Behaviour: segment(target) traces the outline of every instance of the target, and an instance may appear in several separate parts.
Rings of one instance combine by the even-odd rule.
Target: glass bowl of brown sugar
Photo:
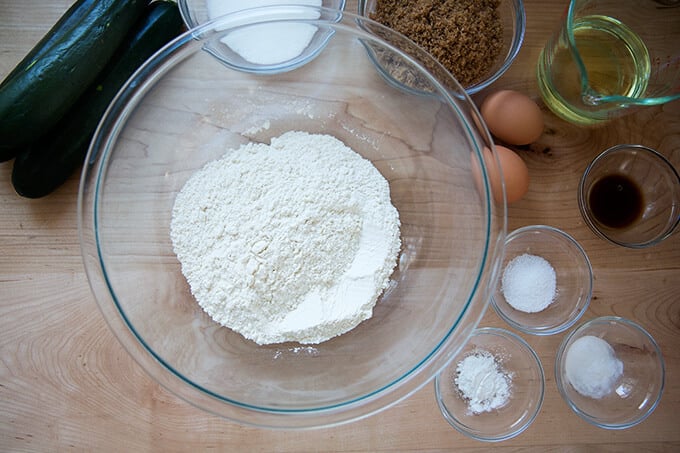
[[[523,41],[526,22],[523,0],[478,0],[414,2],[406,8],[402,2],[391,0],[359,0],[359,14],[370,18],[398,32],[408,39],[394,45],[408,48],[412,46],[420,47],[431,55],[449,72],[455,77],[470,95],[487,87],[504,74],[517,56]],[[408,64],[396,62],[389,58],[376,58],[376,64],[383,69],[383,75],[400,85],[416,91],[427,91],[427,85],[414,78]]]

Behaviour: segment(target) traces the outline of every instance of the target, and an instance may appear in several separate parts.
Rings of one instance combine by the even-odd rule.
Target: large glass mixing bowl
[[[464,345],[483,314],[495,284],[505,235],[505,201],[493,199],[487,169],[498,160],[481,160],[483,147],[494,147],[475,107],[457,82],[421,50],[407,55],[397,49],[404,38],[365,18],[324,8],[279,7],[227,16],[191,30],[161,50],[134,75],[109,108],[93,140],[83,173],[79,196],[79,223],[84,263],[95,298],[112,331],[137,362],[158,382],[188,402],[239,423],[266,427],[299,428],[326,426],[361,419],[406,397],[430,381]],[[392,200],[400,215],[402,248],[390,285],[378,300],[373,317],[347,333],[317,345],[285,344],[260,346],[210,319],[196,303],[182,274],[170,240],[171,213],[175,197],[189,177],[207,163],[248,141],[265,142],[291,129],[333,135],[372,162],[389,182]],[[235,30],[248,34],[252,26],[275,23],[311,26],[314,33],[308,44],[289,60],[251,66],[224,43]],[[374,63],[376,52],[407,68],[430,86],[426,96],[390,83]],[[286,41],[258,30],[258,46],[276,54]]]

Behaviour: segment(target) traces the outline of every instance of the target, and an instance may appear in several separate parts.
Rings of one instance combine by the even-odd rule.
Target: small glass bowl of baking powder
[[[435,389],[437,402],[444,417],[454,428],[463,434],[477,440],[489,442],[496,442],[513,438],[527,429],[538,415],[543,402],[545,382],[543,369],[539,358],[530,346],[519,336],[506,330],[497,328],[481,328],[474,331],[467,344],[435,378]]]
[[[564,331],[574,325],[587,309],[592,296],[593,278],[592,268],[587,255],[577,241],[565,232],[553,227],[542,225],[532,225],[515,230],[508,235],[505,242],[505,254],[497,287],[492,297],[492,304],[496,312],[512,327],[525,333],[536,335],[551,335]]]
[[[665,382],[665,364],[660,349],[651,335],[638,324],[620,317],[607,316],[593,319],[585,323],[566,336],[558,350],[555,363],[555,379],[560,394],[574,412],[588,422],[600,428],[617,430],[629,428],[642,422],[654,411],[660,400]]]

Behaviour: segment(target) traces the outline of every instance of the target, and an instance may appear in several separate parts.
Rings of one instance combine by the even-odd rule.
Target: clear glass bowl
[[[279,0],[259,0],[244,4],[234,10],[233,5],[218,1],[180,0],[179,6],[184,22],[190,29],[219,17],[226,17],[222,27],[230,28],[231,32],[204,40],[203,48],[224,64],[239,71],[268,74],[293,70],[314,58],[325,46],[334,30],[316,27],[309,22],[321,18],[321,8],[308,7],[310,2]],[[337,0],[323,0],[321,6],[324,10],[324,21],[340,21],[345,1]],[[310,34],[312,38],[304,45]]]
[[[578,196],[579,208],[586,223],[594,233],[616,245],[632,248],[644,248],[658,244],[673,234],[680,224],[680,176],[671,163],[660,153],[643,145],[622,144],[611,147],[599,154],[586,168],[580,182]],[[591,197],[598,183],[609,177],[625,178],[639,193],[639,214],[624,226],[620,221],[626,219],[628,211],[620,208],[622,202],[626,207],[635,205],[632,199],[613,197],[609,191],[600,191],[602,200],[594,205],[608,204],[611,209],[601,213],[601,207],[594,212]],[[621,186],[619,179],[617,186],[618,193],[633,193]],[[607,221],[601,221],[598,215],[606,214]]]
[[[539,335],[552,335],[563,331],[574,325],[587,309],[592,298],[593,278],[592,268],[588,257],[578,242],[565,232],[553,227],[542,225],[534,225],[520,228],[508,234],[505,246],[505,253],[501,269],[501,279],[508,263],[516,257],[525,254],[540,256],[550,263],[556,273],[556,295],[552,303],[542,311],[529,313],[516,309],[507,302],[504,296],[501,280],[493,294],[492,305],[499,316],[514,328],[528,334]]]
[[[315,8],[318,20],[301,19],[327,38],[325,46],[304,64],[286,71],[242,72],[215,58],[204,46],[236,29],[247,29],[240,12],[191,30],[161,50],[135,74],[109,108],[92,143],[83,172],[79,196],[79,230],[85,268],[97,303],[110,327],[127,350],[153,378],[179,396],[201,408],[244,424],[288,428],[328,426],[361,418],[403,399],[427,383],[465,343],[486,309],[498,271],[505,234],[506,204],[493,201],[486,165],[497,165],[497,159],[486,163],[480,152],[492,141],[473,103],[450,76],[441,82],[423,70],[422,75],[432,86],[433,94],[421,96],[386,83],[369,56],[376,45],[416,64],[436,65],[423,50],[407,56],[364,28],[381,26],[353,14]],[[379,298],[372,318],[345,334],[318,345],[305,346],[295,343],[259,346],[211,320],[193,300],[168,236],[174,197],[193,173],[229,150],[249,141],[266,143],[290,129],[333,135],[372,162],[389,183],[393,203],[400,213],[402,250],[388,289]],[[267,11],[267,23],[275,23],[279,8]],[[296,8],[284,11],[284,20],[291,23]],[[282,39],[260,42],[276,48]]]
[[[558,350],[555,363],[555,376],[558,389],[562,397],[573,411],[586,421],[598,427],[606,429],[626,429],[641,423],[654,411],[660,401],[665,381],[665,366],[661,351],[652,336],[638,324],[620,317],[607,316],[593,319],[585,323],[566,336]],[[569,347],[578,339],[585,336],[593,336],[606,340],[613,349],[616,356],[623,364],[623,373],[615,384],[612,392],[600,399],[584,396],[575,390],[565,375],[565,361]]]
[[[445,419],[458,431],[476,440],[491,442],[507,440],[518,435],[527,429],[538,415],[543,402],[545,382],[543,368],[538,357],[531,347],[519,336],[504,329],[492,328],[480,328],[475,331],[465,347],[435,379],[435,394],[441,411]],[[465,357],[479,351],[493,354],[498,361],[502,370],[510,375],[512,379],[509,401],[496,410],[474,414],[470,412],[467,401],[462,397],[455,383],[458,365]]]
[[[212,17],[210,9],[210,4],[219,5],[219,1],[212,0],[177,0],[181,15],[187,28],[194,28],[218,17]],[[309,1],[299,0],[249,0],[242,2],[244,9],[272,5],[286,5],[299,3],[303,5],[311,3]],[[346,0],[321,0],[321,7],[339,10],[344,10]],[[220,8],[216,11],[223,11]]]
[[[464,88],[468,94],[474,94],[489,86],[504,74],[517,56],[523,42],[526,25],[526,19],[523,0],[500,0],[499,11],[503,29],[503,47],[498,57],[491,67],[486,75],[482,76],[480,80]],[[360,16],[368,17],[375,12],[378,0],[359,0],[358,12]],[[402,78],[402,73],[397,77],[390,75],[391,71],[383,69],[386,75],[394,79],[394,83],[413,85],[409,82],[413,80],[412,76]],[[415,44],[407,39],[399,44],[401,48],[408,51]],[[385,67],[381,60],[377,60],[376,64]]]

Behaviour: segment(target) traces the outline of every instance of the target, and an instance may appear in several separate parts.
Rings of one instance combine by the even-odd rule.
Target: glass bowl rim
[[[192,11],[192,9],[188,7],[192,0],[177,0],[177,4],[179,8],[182,18],[185,24],[189,29],[197,27],[204,24],[199,23],[195,23]],[[344,11],[346,4],[346,0],[335,0],[338,4],[337,11]],[[287,3],[279,5],[279,3],[273,6],[285,6],[295,4],[295,0],[292,0]],[[321,0],[322,2],[321,7],[324,7],[323,2],[325,0]],[[257,6],[253,8],[258,8],[261,6]],[[250,9],[249,5],[246,9]],[[304,5],[307,6],[313,6],[311,5]],[[267,5],[260,5],[263,6]]]

